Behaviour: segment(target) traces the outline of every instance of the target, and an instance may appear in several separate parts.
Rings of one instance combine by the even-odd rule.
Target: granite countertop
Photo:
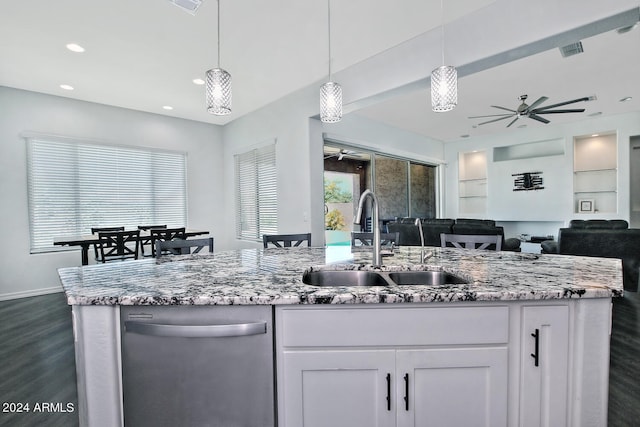
[[[470,250],[428,248],[434,255],[421,265],[419,247],[398,247],[394,255],[384,258],[382,267],[371,266],[371,248],[351,251],[350,247],[329,248],[251,249],[226,251],[205,255],[175,256],[59,269],[58,273],[70,305],[236,305],[388,303],[523,300],[617,297],[623,295],[621,260],[615,259]],[[469,279],[469,284],[418,286],[322,287],[307,285],[302,282],[303,271],[310,269],[446,270]]]

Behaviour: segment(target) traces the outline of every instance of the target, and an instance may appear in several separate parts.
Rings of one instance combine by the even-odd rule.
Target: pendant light
[[[329,81],[320,87],[320,113],[321,121],[325,123],[334,123],[340,121],[342,117],[342,89],[339,83],[331,81],[331,17],[330,0],[327,1],[328,9],[328,42],[329,64]]]
[[[217,115],[226,115],[231,113],[232,96],[231,85],[231,75],[226,71],[220,67],[220,0],[217,0],[217,60],[218,68],[209,69],[206,73],[206,97],[207,111],[212,114]]]
[[[457,71],[455,67],[444,65],[444,23],[443,0],[441,0],[441,16],[442,24],[441,28],[442,36],[442,61],[443,65],[433,70],[431,74],[431,96],[432,110],[435,112],[444,112],[453,110],[457,104]]]

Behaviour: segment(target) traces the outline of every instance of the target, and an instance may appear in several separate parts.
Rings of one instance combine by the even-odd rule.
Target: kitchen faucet
[[[424,235],[422,226],[422,222],[420,218],[416,218],[415,223],[416,227],[417,225],[419,230],[421,241],[421,262],[424,263],[426,259],[431,258],[429,257],[433,256],[433,252],[430,252],[426,254],[425,253]]]
[[[382,265],[381,248],[381,238],[379,226],[379,207],[377,198],[371,190],[367,189],[361,195],[356,216],[354,220],[354,224],[358,224],[361,222],[361,218],[364,205],[366,199],[371,198],[373,214],[372,215],[373,241],[373,265]]]

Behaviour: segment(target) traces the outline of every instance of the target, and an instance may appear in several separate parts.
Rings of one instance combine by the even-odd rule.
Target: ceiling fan
[[[337,161],[343,160],[344,156],[355,157],[361,157],[360,154],[355,151],[351,150],[344,149],[340,149],[338,152],[334,152],[330,153],[326,152],[324,158],[325,160],[332,157],[337,157]]]
[[[572,113],[580,113],[585,111],[585,109],[569,109],[551,110],[554,108],[579,102],[595,100],[595,96],[585,97],[558,103],[546,106],[538,107],[542,103],[546,102],[549,98],[543,95],[530,105],[526,104],[527,95],[525,94],[517,98],[523,102],[515,110],[500,106],[492,105],[491,107],[500,109],[510,112],[505,114],[501,114],[478,116],[471,116],[470,119],[479,118],[498,117],[478,124],[482,125],[495,122],[509,118],[513,118],[506,127],[513,125],[520,117],[528,117],[546,124],[551,122],[540,115],[545,114]]]

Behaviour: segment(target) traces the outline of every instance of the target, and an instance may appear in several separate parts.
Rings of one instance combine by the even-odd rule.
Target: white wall
[[[484,137],[471,138],[445,144],[445,158],[448,163],[446,174],[446,197],[445,216],[454,218],[458,216],[458,169],[456,160],[459,152],[468,152],[474,150],[483,150],[487,151],[488,167],[488,186],[487,213],[485,217],[503,221],[538,222],[547,221],[553,223],[552,227],[557,233],[557,225],[566,223],[577,216],[573,211],[573,137],[617,131],[618,178],[618,206],[616,214],[581,214],[579,218],[619,218],[629,220],[630,207],[629,202],[630,183],[629,178],[629,138],[640,133],[640,112],[600,118],[591,118],[567,124],[532,125],[525,129],[517,129]],[[498,162],[493,162],[493,148],[554,139],[564,140],[565,151],[564,155]],[[535,171],[542,170],[545,189],[534,191],[512,192],[513,179],[511,173]],[[544,224],[531,225],[527,230],[531,234],[536,234],[536,227],[542,235],[548,234]],[[518,227],[514,223],[514,231]]]
[[[80,265],[80,251],[30,254],[29,237],[26,153],[26,145],[20,134],[27,131],[135,146],[159,148],[187,152],[188,190],[188,228],[209,230],[216,241],[216,250],[224,248],[219,243],[217,237],[223,227],[224,212],[221,208],[223,197],[223,170],[221,130],[218,126],[85,102],[4,87],[0,87],[0,169],[2,176],[0,183],[0,223],[3,227],[4,250],[0,260],[0,300],[61,290],[56,268]]]

